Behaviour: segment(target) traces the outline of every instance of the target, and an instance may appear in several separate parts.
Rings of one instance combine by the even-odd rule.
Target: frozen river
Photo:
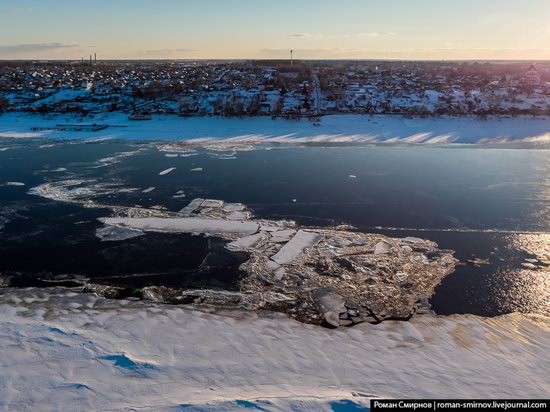
[[[550,210],[550,151],[543,149],[517,149],[477,146],[394,146],[362,145],[350,147],[262,147],[255,150],[219,151],[208,149],[170,151],[160,143],[107,141],[100,142],[21,140],[4,139],[0,143],[0,271],[21,278],[24,286],[40,275],[60,280],[81,277],[98,278],[137,287],[150,283],[180,286],[233,288],[241,258],[217,252],[214,272],[198,277],[196,270],[210,250],[224,248],[197,236],[150,234],[117,242],[102,242],[94,235],[100,224],[96,219],[106,214],[100,210],[84,208],[70,199],[89,200],[101,204],[150,207],[178,211],[194,198],[219,199],[247,204],[260,219],[293,219],[302,225],[317,226],[352,225],[358,229],[397,237],[416,236],[437,241],[441,249],[454,249],[463,264],[439,286],[432,301],[434,309],[441,314],[464,313],[495,315],[516,311],[550,314],[549,246]],[[64,187],[53,198],[32,189],[45,183]]]

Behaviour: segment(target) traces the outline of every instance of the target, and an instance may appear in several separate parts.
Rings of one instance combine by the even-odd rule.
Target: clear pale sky
[[[96,51],[99,58],[121,59],[136,58],[287,58],[290,49],[294,49],[295,57],[307,59],[330,58],[437,59],[550,59],[550,0],[254,0],[87,0],[0,0],[0,59],[78,59]]]

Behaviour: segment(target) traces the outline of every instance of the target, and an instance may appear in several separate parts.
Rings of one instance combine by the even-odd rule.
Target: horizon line
[[[302,58],[293,60],[294,62],[307,61],[311,62],[318,61],[370,61],[374,62],[378,61],[391,62],[550,62],[550,59],[530,59],[526,58],[520,59],[493,59],[489,58],[485,59],[413,59],[388,58]],[[109,58],[105,59],[98,59],[93,61],[94,63],[103,62],[156,61],[186,61],[190,62],[197,61],[284,61],[290,61],[290,58]],[[0,62],[82,62],[89,64],[89,58],[71,59],[66,58],[52,59],[28,58],[24,59],[4,59],[0,58]]]

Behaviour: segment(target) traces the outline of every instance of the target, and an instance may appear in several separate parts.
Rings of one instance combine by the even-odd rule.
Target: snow
[[[378,325],[362,324],[352,328],[330,330],[297,322],[279,315],[262,316],[238,312],[216,313],[175,306],[166,306],[143,302],[115,301],[59,290],[7,289],[0,296],[0,409],[55,411],[122,410],[169,411],[188,405],[188,410],[242,410],[255,405],[271,410],[292,410],[291,405],[310,410],[330,410],[334,402],[367,403],[367,397],[450,398],[542,398],[550,392],[548,377],[550,370],[550,319],[539,316],[514,314],[488,319],[471,316],[432,317],[418,316],[407,322],[387,321]]]
[[[143,190],[142,189],[142,193],[149,193],[155,190],[155,187],[149,187]]]
[[[154,217],[144,218],[104,218],[100,220],[107,225],[126,227],[139,230],[176,233],[226,234],[243,234],[247,235],[256,233],[259,228],[259,224],[254,222],[245,222],[217,219],[195,218],[158,218]]]
[[[63,101],[70,101],[81,97],[85,97],[89,95],[88,91],[83,90],[69,89],[63,89],[56,92],[45,98],[36,101],[33,104],[34,107],[38,107],[47,104],[54,104]]]
[[[500,117],[493,117],[483,120],[473,117],[455,117],[407,118],[400,116],[378,115],[338,115],[324,116],[318,127],[308,120],[294,121],[261,117],[242,118],[202,117],[181,118],[176,116],[156,116],[149,122],[131,122],[122,114],[111,114],[87,120],[118,127],[111,127],[95,132],[63,132],[57,131],[31,132],[29,128],[37,126],[45,127],[65,122],[78,123],[78,119],[62,116],[45,119],[36,115],[8,113],[0,116],[0,137],[41,137],[55,139],[95,139],[160,140],[187,140],[204,144],[222,139],[231,139],[233,143],[245,142],[249,143],[362,142],[378,142],[428,144],[434,144],[519,141],[529,143],[550,142],[550,123],[547,117],[534,118],[525,116],[516,118]]]
[[[315,246],[323,237],[317,233],[299,230],[290,241],[283,246],[271,259],[280,265],[289,264],[302,255],[306,249]]]

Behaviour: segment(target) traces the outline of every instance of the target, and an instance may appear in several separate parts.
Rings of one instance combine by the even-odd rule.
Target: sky
[[[411,60],[520,59],[535,60],[550,59],[550,0],[243,0],[0,0],[0,59],[80,59],[96,52],[99,59],[259,59],[288,58],[291,48],[296,59],[400,59]]]

